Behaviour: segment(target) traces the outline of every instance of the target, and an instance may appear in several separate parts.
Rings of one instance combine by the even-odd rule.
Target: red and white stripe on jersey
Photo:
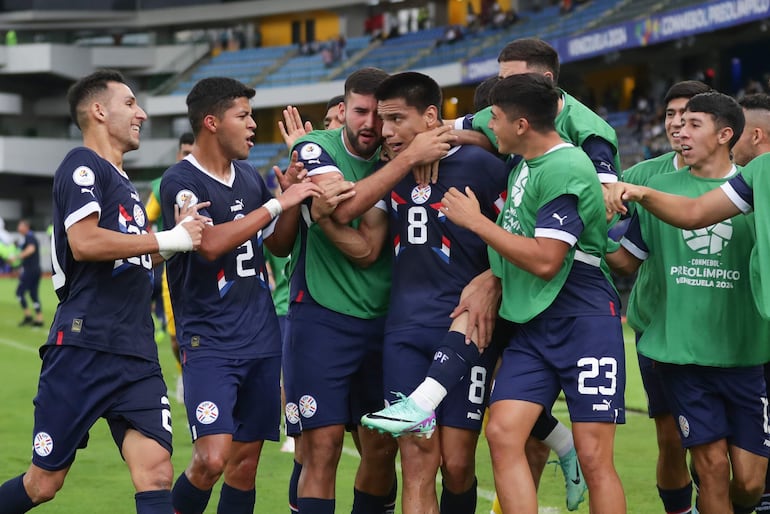
[[[450,259],[450,253],[451,241],[447,237],[442,235],[441,248],[433,247],[434,252],[445,262],[448,263]]]
[[[224,269],[220,269],[217,275],[217,283],[220,297],[224,297],[226,295],[233,283],[233,281],[226,281],[225,276]]]

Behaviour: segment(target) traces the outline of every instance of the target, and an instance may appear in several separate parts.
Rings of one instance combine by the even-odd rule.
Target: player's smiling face
[[[131,89],[125,84],[117,82],[109,82],[106,100],[103,105],[102,111],[107,129],[111,138],[116,141],[124,152],[139,148],[140,140],[140,132],[142,124],[147,118],[145,111],[138,106],[136,99]]]
[[[367,95],[350,92],[346,98],[345,107],[345,122],[344,135],[348,148],[360,157],[367,158],[373,155],[381,143],[382,122],[377,112],[377,101],[374,95]]]
[[[681,128],[682,120],[685,110],[686,105],[689,99],[685,98],[674,98],[667,103],[665,114],[665,119],[664,126],[669,143],[672,149],[677,153],[681,153],[681,144],[679,132]]]
[[[702,166],[716,151],[719,145],[720,133],[711,114],[702,112],[685,111],[682,120],[683,120],[682,127],[679,132],[683,159],[686,164],[694,168]]]
[[[515,149],[518,138],[515,132],[514,123],[508,120],[507,116],[499,106],[492,105],[491,117],[488,126],[489,129],[493,131],[497,139],[498,147],[498,151],[502,154],[512,154],[517,153]]]
[[[231,159],[237,159],[242,160],[248,158],[249,152],[254,144],[253,140],[256,123],[252,116],[252,111],[248,98],[240,97],[233,100],[232,105],[217,120],[217,139],[226,156]]]
[[[395,155],[407,148],[417,134],[424,132],[435,125],[437,109],[432,105],[422,114],[413,106],[409,106],[403,98],[398,98],[379,101],[378,112],[382,120],[382,136],[386,144]]]

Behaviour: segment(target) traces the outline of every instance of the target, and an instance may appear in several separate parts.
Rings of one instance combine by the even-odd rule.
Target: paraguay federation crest
[[[287,402],[285,408],[285,412],[286,420],[288,423],[293,425],[299,423],[300,419],[299,414],[299,409],[297,404],[293,402]]]
[[[53,439],[48,433],[44,432],[38,432],[34,437],[33,443],[33,447],[35,452],[38,456],[44,457],[49,455],[53,450]]]
[[[688,421],[686,417],[682,415],[681,414],[678,418],[678,420],[679,426],[682,434],[685,438],[689,437],[690,433],[690,426]]]
[[[197,406],[196,411],[196,419],[202,424],[207,425],[212,423],[216,421],[218,417],[218,409],[217,405],[213,402],[209,401],[203,401]]]
[[[419,205],[426,203],[429,199],[431,195],[431,185],[422,185],[418,184],[412,189],[411,194],[411,198],[414,203]]]
[[[306,418],[310,418],[316,413],[317,409],[317,403],[314,397],[310,395],[303,395],[299,401],[299,410],[301,415]]]

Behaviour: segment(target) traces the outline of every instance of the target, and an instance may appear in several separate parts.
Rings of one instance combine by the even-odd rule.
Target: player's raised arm
[[[665,193],[649,188],[636,186],[623,193],[622,200],[629,201],[636,201],[652,214],[669,224],[682,228],[691,230],[708,226],[719,222],[741,213],[741,211],[731,200],[722,188],[713,189],[697,198],[693,198]]]

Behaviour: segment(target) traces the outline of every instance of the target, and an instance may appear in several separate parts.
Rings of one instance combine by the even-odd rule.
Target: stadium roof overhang
[[[245,1],[181,7],[150,9],[140,9],[133,11],[103,10],[33,10],[9,12],[0,14],[0,29],[60,31],[65,30],[94,29],[128,29],[144,30],[149,28],[176,27],[192,28],[200,26],[211,26],[213,22],[233,23],[256,17],[304,11],[308,9],[307,1],[298,0],[252,0]],[[332,9],[367,4],[363,0],[313,0],[312,9]]]

